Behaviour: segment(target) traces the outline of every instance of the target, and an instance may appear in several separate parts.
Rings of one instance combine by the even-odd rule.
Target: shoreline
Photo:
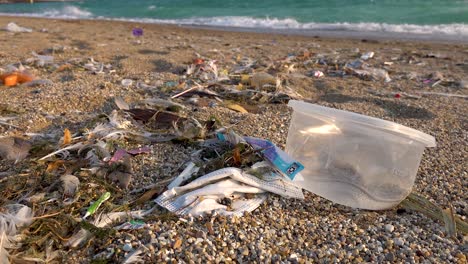
[[[436,34],[414,33],[396,32],[337,30],[333,29],[329,30],[303,29],[291,28],[292,29],[258,27],[254,28],[248,27],[224,26],[211,25],[174,23],[155,22],[128,18],[77,18],[55,17],[45,17],[37,15],[25,15],[0,13],[0,17],[25,18],[31,18],[38,19],[72,21],[76,20],[91,21],[110,21],[142,24],[149,25],[172,26],[191,29],[200,29],[229,32],[253,33],[302,36],[307,37],[316,37],[336,39],[351,39],[360,40],[364,39],[374,41],[398,41],[421,42],[447,44],[468,44],[468,36]]]
[[[77,0],[0,0],[0,4],[13,4],[28,3],[35,4],[33,3],[38,3],[55,2],[73,2]]]
[[[291,118],[291,111],[284,97],[270,97],[272,86],[253,87],[252,81],[242,81],[244,75],[251,79],[256,73],[267,73],[281,80],[287,95],[315,104],[387,120],[430,134],[436,138],[437,147],[425,149],[412,190],[443,208],[451,205],[454,214],[466,220],[468,216],[467,195],[465,185],[467,150],[459,147],[466,145],[466,97],[468,93],[468,44],[459,44],[396,40],[371,40],[228,31],[167,25],[134,23],[118,21],[70,20],[0,16],[0,28],[11,22],[34,30],[29,33],[16,33],[0,30],[0,75],[20,68],[40,80],[48,80],[33,86],[21,85],[10,87],[0,86],[0,136],[17,137],[30,141],[37,137],[41,147],[17,162],[0,158],[0,175],[7,175],[0,183],[5,199],[0,200],[0,208],[9,203],[19,203],[33,207],[35,222],[19,231],[33,236],[8,253],[19,261],[34,258],[61,263],[122,263],[134,253],[146,263],[179,262],[227,263],[252,262],[316,263],[320,262],[361,263],[384,263],[388,262],[429,263],[466,262],[466,235],[458,233],[455,238],[449,237],[442,222],[401,206],[382,211],[359,210],[333,203],[310,192],[304,192],[305,200],[284,198],[273,194],[258,208],[242,217],[213,216],[202,219],[177,216],[160,207],[143,218],[144,227],[127,230],[113,229],[131,219],[125,218],[93,233],[93,239],[69,248],[62,238],[72,239],[83,226],[74,220],[82,218],[91,202],[109,190],[112,194],[95,215],[124,211],[147,210],[155,207],[153,200],[172,178],[180,174],[184,166],[201,148],[200,141],[150,143],[137,138],[104,140],[109,155],[117,153],[117,149],[130,150],[148,146],[150,152],[130,157],[129,186],[123,188],[113,182],[106,165],[95,174],[88,168],[87,155],[71,150],[67,156],[39,163],[38,159],[61,147],[66,129],[74,136],[72,145],[90,137],[85,134],[113,121],[120,129],[149,130],[162,135],[174,133],[172,128],[156,130],[129,117],[115,101],[118,96],[132,108],[169,109],[158,101],[177,103],[177,113],[183,117],[231,128],[240,135],[268,139],[284,150]],[[74,202],[65,204],[63,187],[52,188],[65,173],[79,178],[79,191]],[[389,75],[372,77],[345,70],[371,51],[374,55],[364,61],[367,67],[351,66],[362,70],[373,69]],[[198,83],[207,89],[177,97],[171,98],[192,88]],[[132,33],[135,27],[143,28],[143,36],[135,37]],[[60,161],[64,161],[63,168],[52,168]],[[216,71],[224,76],[218,80],[212,73]],[[232,105],[246,108],[242,112]],[[449,98],[443,94],[459,95]]]

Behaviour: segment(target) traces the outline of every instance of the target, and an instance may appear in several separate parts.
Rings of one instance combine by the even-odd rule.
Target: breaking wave
[[[60,9],[47,9],[43,11],[40,13],[0,13],[1,15],[14,16],[36,17],[55,18],[70,19],[74,19],[93,18],[93,13],[90,12],[79,8],[80,7],[72,6],[66,6]]]
[[[134,21],[162,23],[190,25],[220,26],[225,27],[257,28],[276,29],[289,29],[312,30],[337,31],[384,32],[408,33],[415,34],[440,34],[464,36],[468,37],[468,24],[452,24],[430,25],[397,24],[375,23],[301,23],[294,19],[290,18],[285,19],[269,18],[264,19],[248,17],[213,17],[211,18],[197,18],[168,20],[146,19],[139,19]]]
[[[127,21],[147,23],[155,23],[185,25],[208,26],[229,27],[259,29],[278,29],[285,30],[290,29],[294,30],[327,31],[331,32],[336,31],[360,32],[395,33],[421,34],[432,35],[443,35],[455,37],[468,40],[468,24],[460,24],[456,23],[452,24],[426,25],[404,24],[370,23],[315,23],[311,22],[307,23],[302,23],[292,18],[279,19],[277,18],[258,18],[243,16],[206,17],[179,19],[130,18],[115,18],[96,16],[92,13],[74,6],[66,6],[60,9],[54,9],[46,10],[40,13],[27,14],[25,13],[20,14],[2,13],[0,15],[42,17],[53,18],[76,19],[97,19]],[[153,9],[153,6],[148,7]]]

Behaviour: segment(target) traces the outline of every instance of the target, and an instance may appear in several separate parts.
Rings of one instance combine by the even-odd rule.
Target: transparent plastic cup
[[[305,166],[304,170],[294,179],[294,183],[298,186],[337,203],[358,208],[377,210],[388,209],[400,203],[411,191],[425,147],[435,147],[435,139],[431,136],[414,129],[391,122],[350,112],[320,106],[299,101],[292,100],[288,103],[294,110],[292,117],[287,139],[286,152]]]

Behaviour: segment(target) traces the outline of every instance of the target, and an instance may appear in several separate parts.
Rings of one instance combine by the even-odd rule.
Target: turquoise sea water
[[[229,27],[264,28],[280,29],[366,31],[391,32],[421,34],[442,34],[464,36],[468,37],[468,0],[271,0],[265,1],[237,0],[89,0],[84,1],[29,4],[6,4],[0,5],[0,13],[16,14],[34,16],[65,18],[96,18],[134,20],[145,22],[205,25]]]

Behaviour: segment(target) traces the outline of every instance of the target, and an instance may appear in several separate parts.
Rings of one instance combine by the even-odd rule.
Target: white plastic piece
[[[361,58],[363,60],[367,60],[373,57],[374,56],[374,52],[370,51],[372,52],[367,52],[362,55]]]
[[[435,147],[436,143],[434,137],[414,129],[388,121],[345,111],[329,108],[298,101],[290,100],[289,104],[294,110],[288,134],[286,152],[306,167],[301,173],[303,179],[297,178],[293,181],[296,185],[335,202],[353,207],[378,210],[390,208],[398,204],[409,194],[414,183],[419,164],[425,147]]]
[[[188,179],[195,173],[200,169],[194,165],[196,164],[192,162],[190,162],[180,175],[173,180],[167,187],[169,189],[180,186],[180,184]]]
[[[6,29],[7,31],[17,33],[31,33],[33,30],[29,28],[23,27],[20,26],[13,22],[11,22],[7,24]]]
[[[314,71],[314,77],[319,78],[323,77],[324,75],[325,74],[321,71]]]
[[[133,80],[129,79],[123,79],[121,82],[121,83],[124,87],[128,87],[132,85],[133,84]]]

